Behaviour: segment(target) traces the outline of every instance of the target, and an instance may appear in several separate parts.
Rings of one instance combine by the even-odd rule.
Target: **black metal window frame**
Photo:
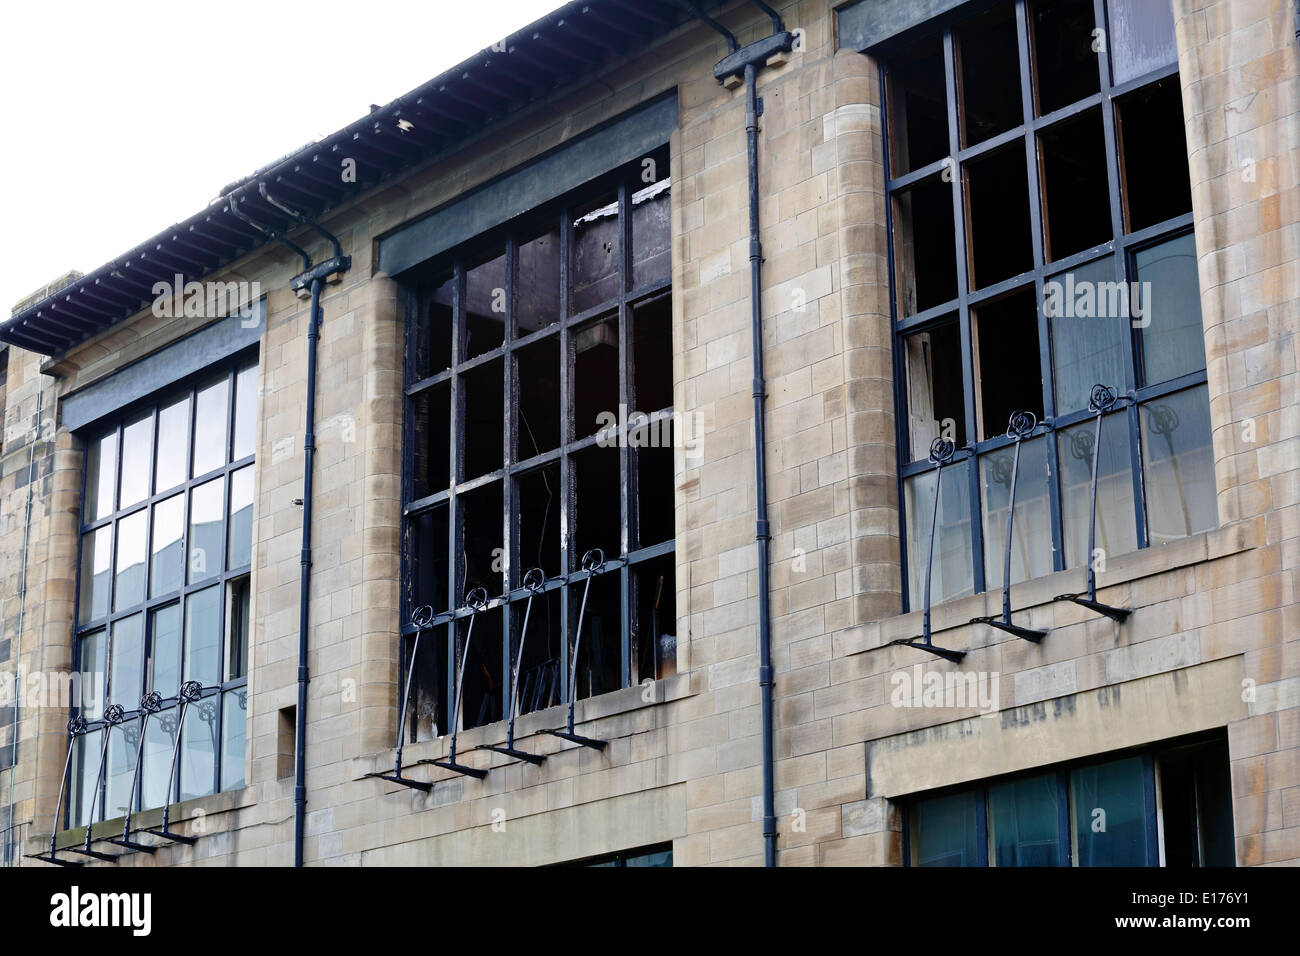
[[[210,793],[221,792],[222,766],[221,731],[227,692],[247,689],[249,659],[246,651],[243,676],[227,679],[229,664],[229,623],[227,615],[232,582],[251,577],[252,560],[228,569],[231,474],[256,464],[256,452],[231,461],[238,398],[236,384],[239,372],[258,366],[257,349],[243,350],[238,356],[190,376],[180,383],[116,411],[110,428],[101,424],[87,427],[78,436],[86,447],[114,433],[114,510],[104,517],[85,521],[88,469],[82,466],[81,519],[78,535],[77,594],[74,636],[74,672],[84,675],[89,662],[82,660],[83,638],[100,631],[105,636],[104,669],[99,688],[100,711],[112,702],[124,707],[127,722],[137,719],[139,701],[109,701],[106,694],[112,669],[112,636],[115,623],[140,615],[142,642],[140,686],[147,692],[154,650],[153,622],[157,611],[175,604],[180,612],[181,672],[184,676],[184,643],[186,604],[189,595],[215,587],[221,588],[218,629],[221,635],[220,686],[204,690],[203,699],[215,698],[213,724],[217,731]],[[155,488],[160,410],[188,396],[186,476],[192,471],[198,393],[224,379],[227,385],[225,464],[160,491]],[[217,479],[222,479],[221,563],[218,572],[189,582],[189,533],[193,490]],[[184,495],[180,553],[183,557],[180,588],[150,598],[154,505]],[[115,611],[117,529],[120,522],[142,512],[146,513],[143,601]],[[135,422],[148,409],[152,424],[147,495],[141,500],[123,508],[118,507],[122,476],[122,433],[127,424]],[[83,548],[89,534],[105,528],[110,528],[107,615],[81,622]],[[107,771],[96,792],[99,820],[108,819],[105,794],[109,775]],[[87,720],[87,732],[77,741],[84,747],[90,735],[106,727],[102,717]],[[177,692],[162,698],[160,715],[179,704]],[[177,761],[169,787],[177,793],[183,761]],[[65,803],[66,825],[71,826],[75,795]],[[132,810],[144,810],[142,786],[137,789]],[[84,716],[80,698],[72,706],[73,716]],[[86,755],[91,765],[97,761],[94,755]],[[260,401],[254,404],[255,420]]]
[[[454,313],[450,366],[428,377],[418,377],[415,334],[426,307],[428,284],[403,276],[406,322],[403,444],[402,649],[399,689],[411,664],[414,609],[427,602],[415,594],[412,539],[418,517],[446,507],[448,527],[447,593],[453,607],[433,607],[435,615],[450,614],[449,621],[426,630],[447,635],[445,659],[438,662],[443,701],[453,702],[456,671],[456,628],[475,612],[456,589],[464,577],[462,495],[500,482],[504,516],[505,594],[490,594],[483,611],[501,608],[500,673],[509,675],[515,624],[530,593],[521,580],[527,567],[521,560],[517,480],[558,464],[560,475],[559,545],[561,574],[547,579],[538,594],[559,590],[561,624],[559,674],[568,674],[578,596],[570,591],[590,577],[572,540],[577,508],[573,456],[609,439],[610,434],[574,437],[574,333],[612,319],[618,320],[619,403],[635,409],[633,309],[672,296],[672,275],[634,287],[632,261],[632,196],[645,185],[641,160],[628,164],[424,264],[418,272],[426,276],[451,271],[454,277]],[[619,675],[621,688],[641,682],[632,635],[632,578],[639,566],[675,552],[675,536],[641,548],[630,509],[636,492],[637,450],[624,438],[637,427],[659,426],[674,415],[673,405],[646,411],[646,423],[620,423],[618,433],[621,555],[606,555],[607,565],[594,573],[618,575],[621,615]],[[517,359],[520,351],[551,339],[559,343],[560,434],[558,446],[522,460],[516,455],[520,374]],[[617,295],[577,312],[573,311],[574,218],[602,196],[616,194],[619,245]],[[465,390],[460,380],[467,372],[500,360],[505,362],[504,393],[503,468],[465,478]],[[520,245],[547,225],[559,227],[560,313],[557,322],[519,335],[516,284]],[[463,359],[466,336],[466,274],[485,250],[504,244],[506,259],[506,315],[501,346]],[[415,447],[413,399],[443,383],[450,386],[450,488],[414,498]],[[417,739],[416,720],[407,721],[410,741]],[[560,680],[561,703],[568,702],[568,685]],[[667,149],[662,146],[656,153],[667,169]],[[439,735],[450,733],[452,728],[439,726]],[[462,712],[461,723],[468,726],[469,714]],[[671,349],[671,339],[655,346]]]
[[[987,591],[979,461],[983,455],[1015,444],[1005,432],[978,441],[971,310],[1013,292],[1033,288],[1038,306],[1038,335],[1048,470],[1053,573],[1067,569],[1056,434],[1095,417],[1086,407],[1059,416],[1056,411],[1050,321],[1042,305],[1048,280],[1113,255],[1116,281],[1126,283],[1134,279],[1133,255],[1141,250],[1192,233],[1194,217],[1190,212],[1128,233],[1124,218],[1115,102],[1147,86],[1179,75],[1176,62],[1117,85],[1111,82],[1111,58],[1104,44],[1097,52],[1100,91],[1042,116],[1036,114],[1028,16],[1035,0],[1009,0],[1014,7],[1022,111],[1019,125],[970,146],[962,146],[956,53],[961,21],[950,21],[941,28],[948,145],[946,156],[895,177],[892,172],[888,52],[881,54],[879,85],[883,117],[886,217],[890,268],[894,390],[903,610],[919,610],[919,596],[910,595],[905,490],[907,480],[934,470],[927,459],[911,460],[904,338],[950,323],[956,315],[960,331],[966,446],[958,449],[951,463],[967,462],[974,595]],[[1038,133],[1101,108],[1112,239],[1059,259],[1046,261],[1042,185],[1038,175]],[[964,199],[964,168],[969,161],[1005,148],[1018,140],[1024,142],[1034,268],[972,292],[968,271],[969,236]],[[903,317],[897,287],[894,198],[915,185],[942,175],[950,168],[958,297]],[[1125,380],[1117,384],[1119,394],[1135,398],[1105,415],[1127,418],[1137,548],[1150,546],[1141,451],[1140,405],[1207,383],[1206,368],[1161,383],[1141,382],[1141,336],[1135,328],[1123,338]],[[1092,0],[1095,24],[1107,24],[1105,0]]]

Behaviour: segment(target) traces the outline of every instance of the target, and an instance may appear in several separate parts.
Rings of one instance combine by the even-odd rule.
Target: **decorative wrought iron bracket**
[[[178,690],[177,724],[173,746],[173,751],[168,783],[167,801],[164,805],[161,826],[156,828],[141,828],[140,832],[148,833],[174,843],[192,846],[197,843],[197,838],[173,832],[169,828],[172,788],[175,787],[177,799],[179,801],[179,782],[176,771],[179,752],[183,737],[184,721],[190,705],[200,699],[207,690],[215,690],[215,688],[205,688],[197,681],[184,681]]]
[[[103,718],[104,735],[94,791],[86,825],[84,843],[81,848],[70,848],[72,852],[104,861],[115,861],[120,855],[98,851],[91,849],[95,806],[103,787],[103,781],[106,763],[106,756],[113,727],[121,723],[126,715],[121,705],[109,704],[105,707]]]
[[[1013,440],[1015,445],[1009,482],[1008,507],[1006,526],[1002,597],[1002,615],[971,618],[971,624],[985,624],[1037,644],[1048,632],[1013,624],[1010,602],[1012,544],[1019,461],[1023,441],[1030,437],[1039,424],[1035,415],[1029,411],[1018,410],[1012,412],[1009,421],[1007,436]]]
[[[534,597],[541,592],[545,584],[545,576],[541,567],[534,567],[525,572],[521,583],[529,593],[527,600],[520,639],[511,673],[510,696],[511,701],[505,746],[487,745],[483,748],[536,765],[542,764],[547,757],[519,750],[515,746],[515,725],[519,707],[519,682],[528,627]]]
[[[1097,493],[1102,421],[1105,414],[1122,402],[1131,403],[1135,397],[1131,394],[1121,398],[1114,388],[1097,383],[1091,390],[1088,408],[1095,414],[1095,427],[1092,444],[1090,504],[1090,521],[1087,560],[1087,592],[1062,594],[1055,597],[1053,601],[1069,601],[1120,623],[1124,622],[1132,612],[1132,608],[1123,608],[1104,604],[1097,599],[1096,568]]]
[[[943,467],[952,461],[956,450],[952,440],[940,437],[934,439],[930,447],[929,460],[935,467],[935,488],[925,576],[923,623],[923,632],[920,637],[893,640],[890,644],[915,648],[959,664],[967,653],[933,645],[931,626],[931,583],[939,499],[941,491],[941,480]]]
[[[484,588],[479,587],[473,589],[466,595],[465,602],[470,609],[469,623],[464,644],[459,648],[456,684],[452,710],[449,717],[449,721],[452,731],[448,760],[421,760],[421,765],[425,763],[478,779],[486,778],[488,772],[462,764],[456,760],[462,698],[464,672],[471,644],[475,620],[488,603],[488,595]]]
[[[155,691],[151,691],[141,698],[138,711],[141,717],[131,789],[129,793],[122,834],[120,838],[108,840],[108,842],[128,849],[151,854],[156,852],[157,846],[130,840],[130,827],[132,812],[137,792],[142,783],[142,773],[141,758],[150,717],[161,710],[162,696]]]
[[[606,561],[603,551],[598,548],[586,551],[581,560],[581,569],[587,573],[574,644],[571,654],[569,670],[567,720],[565,730],[547,730],[543,732],[585,747],[597,750],[604,750],[609,742],[577,734],[575,730],[575,707],[577,668],[582,631],[591,580],[604,570]]]
[[[54,865],[66,867],[82,867],[82,862],[58,857],[56,848],[60,817],[70,769],[70,764],[76,738],[87,733],[87,721],[78,715],[70,719],[67,724],[68,736],[68,745],[64,768],[52,823],[49,850],[43,854],[28,854],[28,858],[40,860]]]

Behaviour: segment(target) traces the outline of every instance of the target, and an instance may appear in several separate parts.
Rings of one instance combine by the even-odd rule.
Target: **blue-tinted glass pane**
[[[1141,331],[1143,347],[1144,383],[1152,386],[1205,368],[1206,364],[1194,235],[1188,234],[1134,254],[1135,278],[1141,290],[1142,317],[1136,321],[1146,324]]]
[[[932,603],[936,603],[973,593],[971,518],[968,461],[944,467],[932,567]],[[905,493],[908,537],[910,604],[914,610],[923,607],[925,572],[934,502],[935,475],[932,470],[906,480]]]
[[[1067,861],[1061,858],[1060,791],[1056,775],[1049,774],[992,786],[988,795],[988,813],[991,846],[997,866],[1052,866],[1065,865]]]
[[[1045,285],[1044,308],[1050,322],[1056,411],[1060,414],[1086,409],[1092,386],[1099,383],[1114,387],[1119,393],[1127,389],[1127,378],[1124,373],[1123,342],[1130,326],[1128,287],[1116,279],[1114,257],[1106,257],[1054,277]]]
[[[1148,819],[1145,797],[1146,771],[1143,758],[1133,757],[1104,764],[1078,769],[1071,772],[1070,781],[1075,837],[1075,861],[1078,866],[1140,866],[1155,865],[1156,861],[1148,858],[1148,836],[1154,821]]]
[[[89,720],[96,720],[102,715],[106,682],[107,650],[107,643],[105,631],[101,629],[84,635],[80,642],[78,679],[80,699],[80,715]]]
[[[223,695],[222,734],[221,790],[241,788],[245,785],[245,771],[247,688],[241,688],[227,692]]]
[[[201,476],[223,465],[227,460],[227,426],[229,411],[228,393],[229,387],[228,381],[224,378],[219,381],[199,391],[197,395],[193,439],[193,477]]]
[[[1149,538],[1152,543],[1163,543],[1216,527],[1218,521],[1207,390],[1203,386],[1173,394],[1143,405],[1141,409],[1142,457],[1147,500]]]
[[[104,617],[108,614],[111,586],[112,554],[112,526],[106,526],[84,535],[81,542],[81,558],[79,612],[79,623],[84,624]]]
[[[124,509],[148,497],[152,470],[153,420],[151,411],[145,417],[127,425],[123,428],[120,498],[120,508]]]
[[[253,454],[256,437],[256,419],[258,367],[254,365],[240,370],[236,376],[236,393],[232,460],[238,460]]]
[[[183,544],[185,495],[178,494],[155,505],[152,531],[150,596],[155,597],[179,590],[184,580],[184,555]]]
[[[120,610],[140,604],[145,597],[147,509],[143,509],[118,522],[116,547],[114,609]]]
[[[626,867],[673,867],[672,849],[659,851],[631,856],[626,859]]]
[[[152,613],[151,688],[165,698],[176,696],[180,685],[181,637],[180,630],[180,605],[174,602]]]
[[[1128,416],[1121,412],[1103,417],[1098,467],[1096,548],[1107,556],[1129,553],[1137,548]],[[1086,567],[1091,513],[1091,478],[1096,429],[1095,419],[1061,431],[1058,435],[1058,464],[1060,475],[1066,566],[1071,568]]]
[[[74,745],[71,770],[70,791],[70,826],[83,826],[90,819],[91,805],[95,801],[96,820],[101,818],[96,793],[103,731],[95,731],[76,738]]]
[[[221,587],[215,586],[190,594],[186,600],[184,640],[184,680],[198,680],[204,687],[218,684],[220,677],[221,647]]]
[[[144,653],[141,614],[135,614],[113,624],[111,630],[110,659],[110,679],[108,693],[108,702],[117,704],[129,711],[136,708],[142,695],[141,687],[143,675]]]
[[[917,802],[913,810],[915,825],[913,847],[913,864],[919,866],[984,866],[979,837],[978,818],[979,809],[977,792],[971,791]]]
[[[127,810],[134,781],[136,754],[139,741],[139,720],[127,720],[112,729],[107,761],[105,809],[104,818],[109,819],[122,816]]]
[[[1016,501],[1011,552],[1011,581],[1015,583],[1052,572],[1052,547],[1046,441],[1039,438],[1022,443],[1016,482]],[[981,471],[986,583],[989,589],[1001,587],[1006,543],[1006,524],[1015,451],[1013,446],[981,456]]]
[[[173,707],[153,715],[149,720],[143,757],[142,797],[141,807],[146,808],[160,807],[168,801],[171,795],[171,780],[169,776],[177,723],[177,708]]]
[[[86,455],[85,501],[83,510],[84,520],[88,523],[107,516],[115,510],[116,471],[117,463],[117,430],[87,444]]]
[[[185,398],[161,409],[159,413],[158,438],[158,451],[155,462],[155,492],[162,492],[183,482],[187,478],[189,422],[189,397]]]
[[[222,522],[224,509],[224,482],[221,477],[194,488],[191,494],[190,529],[189,540],[189,579],[192,583],[220,573],[222,568],[223,534]]]
[[[227,564],[230,569],[243,567],[251,563],[251,552],[254,482],[254,469],[250,466],[231,473],[229,537]]]
[[[213,793],[215,781],[215,757],[217,748],[218,720],[216,697],[208,697],[189,705],[183,729],[180,760],[181,786],[180,800],[184,800]]]

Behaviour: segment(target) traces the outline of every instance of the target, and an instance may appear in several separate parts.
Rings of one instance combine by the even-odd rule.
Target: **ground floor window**
[[[659,845],[611,854],[579,861],[568,865],[587,867],[673,867],[673,852],[671,843]]]
[[[913,800],[905,808],[905,861],[911,866],[1233,866],[1235,862],[1230,779],[1226,733],[1212,735],[1016,775]]]

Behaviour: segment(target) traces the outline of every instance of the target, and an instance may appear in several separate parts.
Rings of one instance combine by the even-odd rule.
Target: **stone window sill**
[[[1142,579],[1259,547],[1264,541],[1265,530],[1263,517],[1238,522],[1162,545],[1155,545],[1110,559],[1105,570],[1097,573],[1098,600],[1123,606],[1127,601],[1117,593],[1106,592]],[[1052,625],[1052,608],[1063,609],[1083,620],[1090,612],[1071,604],[1052,600],[1058,595],[1086,591],[1086,568],[1057,572],[1011,586],[1011,603],[1014,621],[1032,626]],[[877,650],[899,640],[917,638],[922,634],[923,612],[919,610],[843,630],[834,636],[834,656],[841,657]],[[1002,592],[999,588],[971,596],[954,599],[931,608],[932,635],[968,626],[973,618],[1002,614]]]
[[[253,806],[257,803],[257,788],[250,786],[194,798],[170,806],[169,829],[184,835],[202,837],[202,832],[196,832],[182,825],[201,818],[226,813]],[[131,819],[132,839],[137,839],[137,831],[161,826],[163,809],[160,807],[133,813]],[[92,824],[92,842],[121,837],[124,818],[121,816]],[[63,850],[84,844],[85,834],[84,827],[78,826],[58,832],[55,848]],[[29,838],[29,846],[38,845],[38,852],[46,852],[49,847],[49,834],[37,834]],[[118,852],[111,847],[95,847],[106,852]],[[140,842],[154,842],[147,833]]]

